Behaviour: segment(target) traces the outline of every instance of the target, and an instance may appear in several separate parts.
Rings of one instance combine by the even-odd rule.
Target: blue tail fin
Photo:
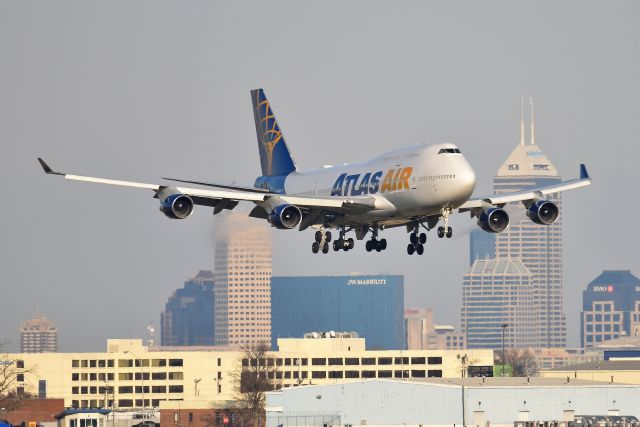
[[[263,176],[273,176],[286,175],[292,172],[296,169],[295,165],[276,120],[269,103],[262,89],[251,90],[253,108]]]

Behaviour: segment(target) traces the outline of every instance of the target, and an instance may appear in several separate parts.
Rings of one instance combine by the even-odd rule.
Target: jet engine
[[[490,208],[483,211],[479,216],[477,223],[482,229],[488,232],[495,233],[499,233],[503,231],[508,227],[509,223],[509,216],[505,210],[501,208]]]
[[[178,193],[170,195],[163,200],[160,205],[160,210],[168,217],[172,219],[184,219],[190,216],[193,211],[194,204],[192,199],[188,196],[183,194]]]
[[[297,206],[284,204],[273,209],[268,218],[268,222],[273,226],[279,229],[291,229],[299,225],[302,219],[302,212]]]
[[[527,216],[535,223],[543,225],[549,225],[555,222],[559,217],[559,209],[557,205],[547,200],[540,200],[535,202],[530,205],[526,212]]]

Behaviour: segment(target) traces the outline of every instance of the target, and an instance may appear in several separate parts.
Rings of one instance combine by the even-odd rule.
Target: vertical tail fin
[[[286,175],[292,172],[296,169],[293,159],[286,145],[284,138],[268,101],[262,89],[251,90],[252,101],[258,142],[263,176],[271,176]]]

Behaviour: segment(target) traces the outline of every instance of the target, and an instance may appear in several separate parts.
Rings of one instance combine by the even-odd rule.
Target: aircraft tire
[[[320,231],[316,231],[315,234],[315,240],[317,243],[321,243],[320,242],[322,238],[322,233]]]
[[[332,236],[331,232],[329,231],[328,230],[325,234],[325,241],[327,242],[331,242]]]
[[[334,240],[333,243],[333,248],[335,252],[336,250],[336,252],[340,250],[339,240]]]
[[[371,252],[373,248],[373,245],[371,240],[368,240],[365,245],[366,250],[367,252]]]
[[[348,243],[348,247],[347,245],[348,250],[353,249],[355,247],[355,243],[353,238],[349,238],[347,241]]]
[[[419,243],[421,244],[425,244],[427,240],[427,236],[426,233],[421,233],[419,237]]]
[[[413,243],[412,245],[411,243],[407,245],[407,251],[408,255],[413,255],[415,249]]]
[[[381,247],[381,250],[385,250],[387,247],[387,240],[383,238],[384,239],[381,239],[379,243]]]
[[[416,250],[416,251],[418,255],[422,255],[424,252],[424,246],[422,244],[418,244]]]
[[[327,254],[329,251],[329,244],[326,242],[325,242],[322,248],[322,252],[323,254]]]
[[[450,227],[449,226],[446,233],[446,237],[449,238],[451,238],[453,234],[453,229]]]
[[[314,242],[312,245],[312,251],[314,254],[318,253],[319,249],[319,244],[318,242]]]
[[[437,234],[439,238],[443,238],[445,233],[444,231],[444,227],[441,226],[439,227],[438,228]]]
[[[415,244],[418,243],[418,235],[415,233],[411,233],[410,236],[410,240],[411,244]]]

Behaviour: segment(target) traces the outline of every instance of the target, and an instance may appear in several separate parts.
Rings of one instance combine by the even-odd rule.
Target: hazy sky
[[[522,95],[536,97],[536,141],[566,179],[578,175],[578,163],[585,161],[594,180],[592,187],[563,195],[565,293],[570,343],[577,346],[581,290],[603,269],[629,269],[638,275],[638,175],[640,120],[640,4],[636,1],[596,2],[516,1],[451,2],[403,1],[300,2],[2,1],[0,5],[0,188],[5,208],[0,210],[0,247],[2,282],[0,313],[0,340],[11,340],[10,350],[18,349],[18,325],[39,310],[59,325],[62,351],[105,350],[107,337],[144,337],[146,325],[153,320],[159,328],[159,314],[171,292],[200,269],[212,269],[215,226],[210,209],[199,208],[188,221],[171,221],[162,215],[150,192],[71,182],[44,176],[35,159],[41,155],[57,168],[79,174],[158,182],[160,175],[251,185],[260,170],[249,89],[264,87],[299,167],[363,160],[393,148],[420,142],[450,141],[459,145],[477,172],[479,193],[489,193],[494,173],[519,140],[520,99]],[[274,231],[274,274],[405,273],[407,306],[434,307],[437,322],[458,324],[462,277],[468,267],[468,216],[455,218],[456,239],[440,240],[431,234],[423,257],[405,255],[407,236],[403,230],[385,231],[390,248],[381,254],[365,252],[362,242],[350,253],[311,254],[312,232]]]

